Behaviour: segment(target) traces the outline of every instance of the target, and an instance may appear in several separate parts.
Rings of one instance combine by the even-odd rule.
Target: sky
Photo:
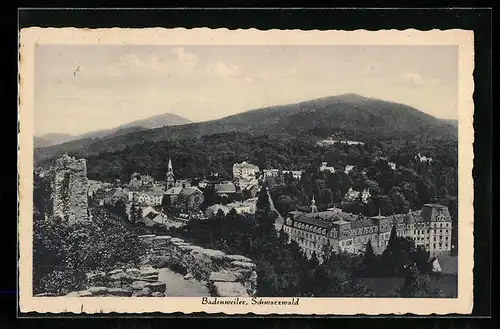
[[[195,122],[210,120],[265,106],[288,104],[321,97],[350,93],[402,103],[439,118],[458,119],[458,48],[454,46],[187,46],[97,45],[38,45],[35,54],[35,135],[39,136],[48,133],[64,133],[76,135],[96,130],[111,128],[133,121],[164,113],[177,114]]]

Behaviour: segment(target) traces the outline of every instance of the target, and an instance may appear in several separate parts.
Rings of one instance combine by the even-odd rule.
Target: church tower
[[[166,189],[168,189],[175,186],[175,181],[172,164],[171,159],[169,159],[167,172],[166,177]]]
[[[311,213],[314,213],[318,212],[317,206],[316,206],[315,202],[314,193],[311,201]]]

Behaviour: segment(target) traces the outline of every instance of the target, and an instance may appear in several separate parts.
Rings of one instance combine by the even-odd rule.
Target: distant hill
[[[458,128],[458,120],[454,119],[441,119],[442,121],[451,125],[457,128]]]
[[[34,146],[35,148],[40,147],[45,147],[53,145],[61,144],[75,139],[77,137],[69,134],[49,133],[51,134],[46,134],[42,136],[35,136],[34,139]]]
[[[35,161],[45,161],[66,152],[70,153],[79,152],[83,155],[110,152],[141,143],[190,138],[198,138],[202,136],[234,131],[256,135],[271,135],[276,137],[318,140],[329,136],[334,133],[339,134],[346,138],[354,138],[360,140],[365,138],[414,140],[423,139],[457,139],[457,129],[453,125],[406,105],[364,97],[354,94],[341,95],[316,99],[295,104],[268,107],[249,111],[216,120],[140,131],[95,141],[90,139],[81,140],[36,150]]]
[[[107,138],[144,130],[157,128],[167,126],[181,125],[191,123],[191,121],[183,117],[170,113],[166,113],[135,121],[110,129],[95,131],[76,136],[65,134],[48,134],[35,138],[34,142],[35,148],[42,148],[56,145],[72,141],[87,139],[94,139]]]

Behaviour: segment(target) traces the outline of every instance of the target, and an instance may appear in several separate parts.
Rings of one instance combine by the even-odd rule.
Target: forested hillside
[[[436,139],[449,140],[457,140],[457,129],[443,120],[438,119],[405,105],[362,97],[357,95],[342,95],[314,100],[291,105],[278,106],[254,110],[212,121],[152,129],[96,140],[86,139],[35,150],[35,161],[39,163],[59,156],[66,152],[92,155],[123,150],[138,144],[171,140],[196,139],[208,135],[235,132],[247,133],[254,136],[265,135],[283,139],[293,138],[305,141],[315,141],[329,136],[335,133],[344,138],[362,140],[409,140],[416,141],[424,145],[430,140]]]

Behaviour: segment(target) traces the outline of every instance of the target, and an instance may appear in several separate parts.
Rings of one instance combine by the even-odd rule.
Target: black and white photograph
[[[323,300],[324,312],[336,312],[325,301],[346,299],[354,309],[357,300],[376,305],[379,299],[400,305],[458,302],[460,296],[470,300],[472,263],[472,242],[472,184],[472,165],[462,160],[472,149],[471,140],[461,134],[472,133],[472,90],[467,89],[471,71],[460,70],[464,51],[454,42],[404,43],[381,38],[384,42],[247,43],[199,42],[147,43],[147,39],[124,42],[77,42],[78,30],[72,30],[63,42],[42,42],[32,45],[30,78],[29,119],[20,116],[20,134],[26,132],[28,165],[26,193],[33,196],[24,223],[29,233],[27,271],[29,297],[47,305],[56,300],[94,304],[109,297],[175,305],[189,300],[200,311],[243,308],[242,313],[264,310],[293,313],[308,301]],[[456,35],[467,41],[472,40],[458,31]],[[434,40],[430,31],[425,40]]]

